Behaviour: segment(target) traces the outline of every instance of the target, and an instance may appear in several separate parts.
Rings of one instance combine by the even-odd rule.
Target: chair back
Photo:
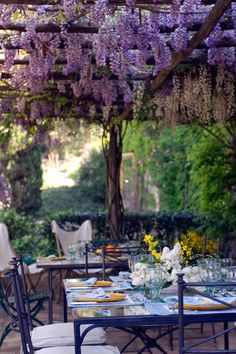
[[[13,301],[11,294],[9,294],[11,284],[8,283],[7,286],[5,283],[7,279],[9,282],[9,278],[3,279],[3,277],[1,277],[0,280],[0,306],[3,310],[12,320],[15,324],[16,316],[16,311],[15,304]]]
[[[7,226],[3,223],[0,223],[0,272],[2,272],[9,268],[9,262],[10,262],[12,258],[16,256],[16,254],[10,242],[9,237],[8,230]]]
[[[58,255],[61,256],[62,252],[66,257],[68,254],[68,247],[69,245],[77,242],[78,241],[85,241],[90,242],[92,239],[93,234],[91,221],[89,220],[84,221],[81,225],[80,228],[74,231],[68,231],[64,230],[59,226],[55,220],[51,223],[52,227],[52,231],[55,235],[57,246]]]
[[[31,313],[29,299],[28,294],[26,277],[24,267],[23,260],[21,255],[14,257],[10,263],[15,271],[17,279],[17,282],[21,285],[20,288],[21,294],[20,294],[23,300],[27,313],[29,324],[30,330],[34,329],[33,328],[32,318]]]
[[[179,354],[198,354],[236,353],[236,348],[232,349],[229,349],[229,334],[231,331],[236,329],[236,303],[233,298],[231,302],[227,302],[227,298],[222,295],[215,295],[220,294],[223,290],[230,289],[236,291],[236,282],[186,282],[183,280],[184,274],[179,272],[178,277],[178,316],[179,338]],[[186,346],[185,336],[186,326],[192,323],[205,323],[203,322],[209,323],[220,322],[223,326],[223,330],[218,330],[212,335],[208,335],[203,338],[199,339],[199,337],[196,338],[194,344],[193,342],[188,346]],[[192,294],[197,296],[198,302],[199,304],[199,299],[209,299],[208,306],[202,305],[197,305],[192,301],[186,305],[184,296],[187,291],[188,296]],[[209,343],[222,335],[224,339],[224,349],[209,349]],[[228,328],[228,322],[234,322],[234,326]],[[208,345],[207,349],[203,349],[202,345]],[[204,300],[202,304],[207,304]],[[196,311],[197,308],[202,311]],[[218,313],[216,309],[220,309]]]
[[[105,246],[98,247],[85,244],[85,260],[86,278],[88,276],[89,263],[93,260],[89,259],[89,253],[96,253],[101,256],[102,269],[100,275],[102,275],[102,279],[104,280],[106,276],[108,270],[112,271],[112,269],[116,269],[116,271],[124,270],[128,270],[128,260],[129,256],[136,255],[143,251],[143,248],[135,246],[125,247],[120,247],[108,248]],[[112,263],[115,263],[113,268]]]
[[[11,279],[12,287],[16,305],[17,313],[18,325],[20,333],[22,345],[22,350],[24,354],[32,354],[34,353],[30,334],[29,321],[28,314],[25,303],[23,294],[24,294],[22,286],[22,282],[20,280],[17,268],[13,266],[9,273],[9,275]]]

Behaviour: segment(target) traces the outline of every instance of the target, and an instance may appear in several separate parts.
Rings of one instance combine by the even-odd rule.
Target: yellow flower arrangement
[[[189,231],[185,234],[183,234],[182,233],[180,242],[181,246],[181,257],[184,261],[186,265],[187,264],[197,258],[198,258],[204,254],[213,256],[217,253],[218,245],[216,241],[208,239],[205,238],[194,231]]]
[[[157,247],[161,248],[159,247],[159,243],[156,239],[154,242],[154,236],[146,234],[144,237],[144,241],[148,246],[148,250],[153,256],[157,261],[159,261],[161,256],[161,252],[159,250],[159,253],[156,249]]]
[[[218,247],[218,243],[213,240],[207,239],[194,231],[189,231],[185,234],[181,234],[180,240],[175,240],[175,244],[179,242],[181,247],[180,254],[180,261],[183,266],[187,266],[197,259],[204,255],[213,256],[217,253]],[[156,262],[160,263],[162,261],[161,256],[162,258],[162,251],[159,242],[153,236],[149,234],[145,234],[144,238],[144,242],[148,245],[148,250],[152,255]]]

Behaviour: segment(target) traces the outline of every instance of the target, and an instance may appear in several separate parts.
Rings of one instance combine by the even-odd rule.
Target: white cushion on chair
[[[67,346],[74,345],[74,327],[72,321],[67,323],[59,323],[35,327],[31,333],[31,337],[33,346],[35,348],[54,347],[59,346]],[[102,344],[106,342],[106,335],[104,329],[100,327],[97,327],[88,332],[84,339],[83,344]],[[81,325],[81,332],[82,332],[91,325]]]
[[[28,265],[28,269],[30,274],[37,274],[43,271],[43,270],[42,268],[38,268],[36,263],[31,263],[33,264]]]
[[[82,354],[120,354],[120,353],[117,347],[111,346],[99,346],[95,345],[97,346],[82,346],[81,351]],[[35,351],[34,354],[73,354],[75,353],[75,349],[76,348],[67,346],[68,347],[60,347],[46,348],[39,350]]]

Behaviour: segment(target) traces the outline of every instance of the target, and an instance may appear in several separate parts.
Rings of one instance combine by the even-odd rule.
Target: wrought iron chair
[[[0,305],[3,310],[9,318],[9,322],[4,327],[0,336],[0,347],[4,341],[8,334],[12,331],[19,331],[17,320],[16,306],[14,297],[12,294],[12,289],[9,283],[9,277],[4,277],[6,278],[0,277]],[[44,301],[48,299],[48,294],[44,293],[31,293],[28,298],[29,300],[31,316],[33,323],[40,325],[44,325],[37,317],[38,313],[43,308]]]
[[[210,289],[208,288],[224,289],[228,287],[236,290],[236,283],[220,282],[203,282],[188,283],[183,280],[184,273],[178,274],[178,313],[179,335],[179,354],[198,354],[196,353],[206,354],[215,353],[213,354],[224,353],[236,353],[236,348],[229,349],[229,334],[231,331],[236,329],[235,320],[236,322],[236,301],[228,303],[225,297],[216,297],[215,295],[211,295],[207,292],[202,290],[202,288]],[[203,339],[196,338],[192,345],[186,346],[185,332],[189,324],[196,323],[204,323],[216,323],[218,322],[223,323],[223,330],[218,330],[214,333]],[[190,311],[197,308],[193,306],[184,304],[184,295],[186,291],[204,299],[209,299],[215,303],[211,305],[200,307],[200,309],[205,311]],[[206,344],[222,335],[224,339],[224,349],[204,349],[200,346]],[[228,322],[233,322],[235,325],[229,328]],[[216,311],[209,311],[214,309]],[[220,311],[216,312],[218,308]]]
[[[86,275],[87,278],[89,274],[89,254],[98,253],[101,257],[102,263],[102,267],[101,271],[97,274],[99,277],[99,274],[104,280],[108,273],[109,274],[113,274],[118,272],[121,270],[128,270],[128,257],[131,255],[136,255],[142,252],[144,248],[138,247],[120,247],[108,248],[105,246],[98,247],[85,244],[85,257]],[[113,262],[114,266],[110,267]]]
[[[18,275],[17,265],[15,263],[13,268],[11,269],[9,274],[12,282],[12,285],[16,302],[17,315],[18,323],[20,331],[22,346],[21,352],[25,354],[75,354],[75,346],[60,346],[56,344],[57,346],[42,348],[44,349],[36,350],[34,349],[31,337],[30,328],[30,320],[29,320],[27,307],[25,302],[24,291]],[[119,354],[119,350],[115,347],[109,346],[101,346],[103,345],[93,346],[82,346],[81,350],[82,354]]]
[[[28,296],[23,264],[21,256],[13,258],[11,263],[15,271],[18,278],[18,282],[22,279],[21,286],[22,296],[24,300],[28,318],[29,320],[29,326],[31,333],[31,338],[34,348],[40,348],[58,346],[69,346],[74,345],[74,334],[73,323],[59,323],[47,325],[42,326],[33,328],[33,324],[30,306],[30,304],[28,300]],[[102,328],[94,328],[86,337],[85,344],[101,344],[105,343],[106,339],[105,332]],[[81,328],[84,330],[88,327],[86,325]]]

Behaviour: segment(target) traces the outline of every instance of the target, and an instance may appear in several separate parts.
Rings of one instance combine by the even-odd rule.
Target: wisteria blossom
[[[138,117],[139,109],[143,109],[142,101],[147,87],[161,71],[170,68],[175,55],[184,51],[199,27],[206,19],[215,4],[204,5],[198,0],[174,1],[168,5],[158,4],[161,12],[142,10],[137,7],[135,0],[125,0],[123,6],[113,5],[105,0],[96,0],[91,3],[82,3],[77,0],[64,0],[56,4],[34,5],[35,11],[29,11],[28,5],[0,5],[1,25],[7,29],[0,41],[5,79],[10,88],[19,91],[21,95],[41,95],[46,102],[53,93],[55,109],[51,110],[52,114],[60,115],[63,111],[63,104],[58,105],[57,98],[69,97],[71,104],[71,111],[90,116],[93,111],[95,116],[107,111],[111,117],[133,104],[134,117]],[[197,86],[194,77],[184,78],[184,84],[179,85],[178,78],[174,75],[153,100],[159,110],[154,112],[154,118],[164,117],[173,121],[178,114],[185,121],[199,112],[200,119],[207,121],[218,118],[220,114],[215,118],[214,111],[205,107],[221,107],[221,103],[213,101],[212,97],[207,96],[206,91],[212,90],[203,72],[199,69],[200,77],[207,85],[203,92],[199,77]],[[207,54],[203,61],[220,70],[227,70],[234,75],[236,68],[235,43],[236,19],[235,5],[233,2],[210,35],[202,44],[204,50],[195,49],[190,57],[201,63],[201,56]],[[196,98],[194,104],[187,103],[187,97],[181,93],[184,86],[192,80]],[[225,101],[228,105],[220,117],[235,114],[235,109],[231,103],[235,94]],[[30,112],[31,100],[26,100],[23,113],[23,104],[12,107],[13,112],[17,111],[22,114]],[[39,104],[33,104],[33,117],[35,124],[43,117]],[[143,93],[137,95],[136,82],[145,82]],[[198,100],[198,94],[203,96],[204,100]],[[16,28],[7,32],[8,26]],[[91,110],[90,105],[96,106],[96,110]],[[224,25],[232,17],[232,23]],[[227,43],[226,47],[221,46],[222,41]],[[166,94],[168,84],[171,92]],[[50,29],[41,30],[45,26]],[[215,81],[210,83],[215,85]]]

